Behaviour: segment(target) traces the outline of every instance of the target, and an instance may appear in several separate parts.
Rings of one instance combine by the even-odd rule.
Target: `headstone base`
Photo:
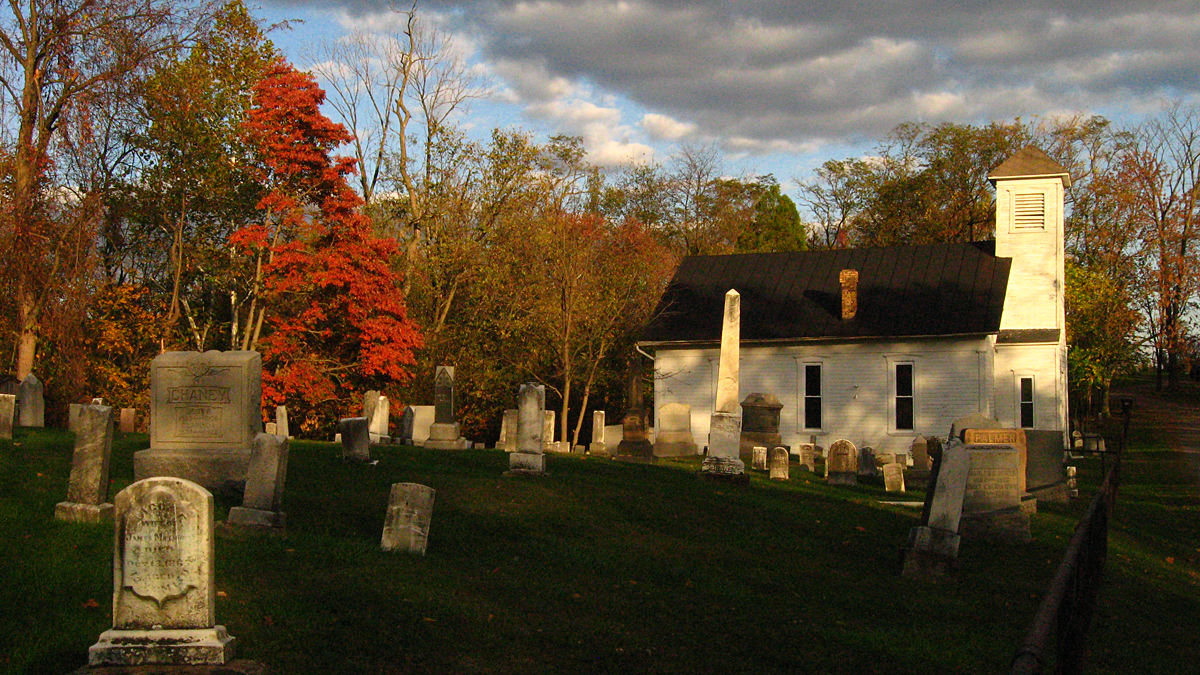
[[[429,436],[424,443],[424,447],[430,449],[457,450],[471,448],[471,443],[460,435],[460,427],[458,423],[435,423],[430,425]]]
[[[848,486],[854,486],[858,485],[858,474],[855,472],[830,472],[826,478],[827,485]]]
[[[593,442],[588,447],[588,453],[592,455],[601,456],[609,456],[607,445],[603,442]]]
[[[653,453],[655,457],[686,457],[700,455],[700,450],[697,444],[690,439],[691,434],[686,434],[689,439],[672,440],[669,435],[676,432],[660,432],[656,438],[653,448]]]
[[[1009,543],[1028,543],[1032,541],[1029,514],[1017,507],[1012,507],[986,512],[964,513],[960,525],[960,532],[969,537]]]
[[[654,450],[654,446],[647,440],[634,441],[626,440],[622,440],[617,447],[617,451],[613,459],[620,461],[640,463],[651,463],[655,460]]]
[[[97,643],[89,648],[89,666],[113,665],[171,664],[186,665],[223,665],[232,660],[236,639],[228,634],[224,626],[217,625],[212,628],[196,629],[130,630],[111,629],[102,633]]]
[[[739,442],[739,456],[745,462],[753,462],[754,447],[761,447],[770,448],[782,445],[782,441],[781,434],[777,432],[760,432],[741,430]]]
[[[952,531],[926,526],[919,526],[909,529],[909,549],[933,553],[940,556],[950,558],[957,558],[961,539],[960,535]]]
[[[124,666],[84,666],[69,675],[267,675],[268,671],[265,665],[261,662],[242,659],[237,659],[221,665],[146,665]]]
[[[134,452],[134,481],[152,477],[165,476],[182,478],[198,484],[210,490],[217,489],[230,482],[244,484],[248,472],[251,450],[247,448],[243,450],[161,450],[151,449]]]
[[[254,527],[263,527],[281,529],[285,527],[286,519],[286,514],[281,512],[236,506],[231,507],[226,522],[230,525]]]
[[[930,581],[935,581],[941,578],[949,576],[958,568],[957,559],[944,556],[932,552],[915,549],[910,549],[905,552],[902,574],[903,578],[920,579]]]
[[[703,460],[701,472],[707,477],[732,476],[745,476],[745,464],[741,459],[735,458],[726,458],[709,456]]]
[[[514,452],[509,454],[510,466],[509,473],[540,474],[545,473],[545,455],[540,453],[532,453]]]
[[[59,502],[55,508],[55,518],[60,521],[93,523],[112,522],[114,505],[107,503],[96,505],[71,502]]]

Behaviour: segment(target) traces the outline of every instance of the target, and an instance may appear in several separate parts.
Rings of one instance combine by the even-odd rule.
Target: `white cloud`
[[[669,116],[655,113],[646,113],[639,124],[654,139],[673,141],[677,141],[686,136],[695,132],[696,124],[680,122]]]

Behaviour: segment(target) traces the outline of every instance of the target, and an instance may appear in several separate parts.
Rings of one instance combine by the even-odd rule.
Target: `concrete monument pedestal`
[[[424,448],[452,450],[470,449],[471,445],[469,441],[461,436],[459,423],[435,423],[429,427],[429,435],[424,444]]]
[[[224,664],[233,659],[236,638],[229,635],[223,626],[218,625],[211,628],[144,630],[109,630],[102,633],[97,643],[89,648],[89,663],[115,665],[173,664]]]

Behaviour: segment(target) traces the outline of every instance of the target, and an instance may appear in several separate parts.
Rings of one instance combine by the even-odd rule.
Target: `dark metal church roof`
[[[994,242],[899,246],[883,248],[685,257],[640,339],[643,344],[719,343],[725,293],[733,287],[741,294],[741,340],[746,341],[781,341],[811,339],[908,337],[998,333],[1011,260],[994,256]],[[858,270],[858,308],[855,318],[842,321],[839,274],[844,269]]]

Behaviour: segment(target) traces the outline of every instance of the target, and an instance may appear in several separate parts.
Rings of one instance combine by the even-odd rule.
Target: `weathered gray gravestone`
[[[859,449],[858,466],[857,472],[859,477],[871,478],[878,475],[874,449],[866,446]]]
[[[958,553],[961,538],[958,531],[962,516],[964,499],[970,467],[970,459],[967,451],[960,441],[952,440],[938,457],[934,457],[937,464],[937,476],[934,484],[927,521],[920,526],[912,528],[909,535],[909,546],[905,556],[903,575],[907,577],[926,578],[944,575],[953,569]]]
[[[785,481],[789,479],[789,453],[786,447],[775,447],[770,450],[768,459],[769,473],[770,480],[781,480]]]
[[[739,400],[740,318],[740,294],[731,288],[725,296],[720,355],[714,410],[710,421],[709,450],[702,464],[702,474],[706,477],[745,482],[745,462],[740,457],[741,420]]]
[[[18,425],[25,427],[44,427],[45,404],[44,399],[44,387],[37,377],[31,373],[19,385],[17,394],[18,416]]]
[[[520,386],[518,402],[517,447],[515,452],[509,454],[510,472],[528,474],[542,474],[545,470],[544,442],[542,437],[544,426],[544,386],[533,383],[525,383]]]
[[[391,486],[387,511],[382,535],[381,546],[383,550],[408,552],[425,555],[431,523],[435,494],[435,490],[427,486],[413,483],[398,483]]]
[[[904,477],[905,469],[904,465],[897,463],[888,463],[883,468],[883,473],[886,492],[905,492],[905,488]]]
[[[263,431],[261,404],[261,356],[254,351],[210,352],[164,352],[151,361],[150,430],[150,449],[134,453],[134,472],[137,479],[153,476],[177,476],[213,489],[225,483],[241,484],[245,479],[255,436]]]
[[[600,456],[607,456],[609,452],[605,439],[606,414],[604,410],[597,410],[593,411],[592,440],[588,449],[589,454]]]
[[[215,620],[213,505],[212,494],[199,485],[180,478],[154,477],[135,482],[115,497],[115,518],[113,628],[101,634],[98,642],[89,649],[89,665],[220,665],[232,660],[235,640]]]
[[[0,394],[0,439],[12,439],[13,430],[16,407],[16,396],[12,394]]]
[[[830,445],[826,462],[826,476],[827,484],[834,485],[857,485],[858,460],[859,456],[857,449],[853,443],[847,440],[840,439]]]
[[[429,436],[423,447],[437,449],[468,449],[472,446],[460,433],[460,426],[455,419],[455,367],[442,365],[436,367],[434,385],[434,422],[429,428]]]
[[[547,453],[560,451],[554,439],[556,428],[556,411],[552,410],[543,410],[543,429],[542,433],[543,445],[543,451]]]
[[[369,434],[370,442],[374,444],[387,444],[391,442],[390,431],[390,403],[387,397],[381,395],[376,398],[376,404],[373,409],[371,415],[366,417],[369,421]]]
[[[415,410],[414,406],[406,405],[400,419],[398,443],[406,445],[413,445],[414,441],[415,415]]]
[[[364,417],[340,419],[339,424],[339,431],[343,448],[342,459],[361,462],[371,462],[370,450],[369,421]]]
[[[653,452],[656,457],[672,457],[693,456],[699,454],[699,449],[693,438],[691,427],[691,405],[673,402],[660,406],[657,421],[657,430]]]
[[[111,519],[113,504],[107,503],[112,440],[112,407],[87,405],[82,407],[76,426],[76,435],[67,497],[66,501],[56,504],[55,519],[76,522],[99,522]]]
[[[816,461],[817,453],[814,444],[801,444],[799,451],[799,459],[800,465],[804,467],[810,472],[816,472]]]
[[[918,435],[913,441],[910,447],[910,453],[912,457],[914,471],[928,471],[930,468],[930,456],[928,450],[928,440],[923,436]]]
[[[287,438],[291,438],[290,429],[288,419],[287,408],[283,404],[276,407],[275,419],[277,434]]]
[[[515,452],[517,449],[517,432],[519,411],[516,409],[506,409],[503,414],[500,438],[501,447],[507,452]]]
[[[740,439],[740,454],[743,461],[752,460],[753,448],[761,446],[769,448],[781,445],[780,418],[783,405],[774,394],[751,393],[741,402],[742,416],[742,427]]]
[[[234,525],[274,528],[284,528],[286,517],[281,508],[288,462],[289,442],[286,436],[263,433],[256,436],[248,473],[242,506],[230,508],[227,523]]]

